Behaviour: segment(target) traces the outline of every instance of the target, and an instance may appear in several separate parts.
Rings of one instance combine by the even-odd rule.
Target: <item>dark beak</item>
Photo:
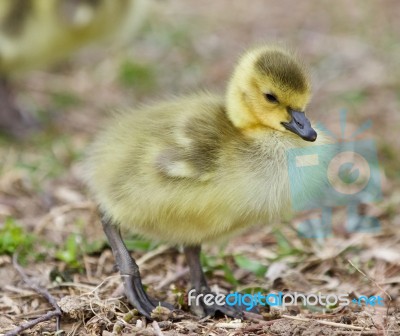
[[[303,139],[307,141],[311,141],[312,142],[316,140],[317,134],[315,130],[311,127],[311,123],[306,117],[304,112],[295,111],[289,109],[288,111],[292,118],[291,122],[283,122],[281,123],[285,128],[294,133],[298,135]]]

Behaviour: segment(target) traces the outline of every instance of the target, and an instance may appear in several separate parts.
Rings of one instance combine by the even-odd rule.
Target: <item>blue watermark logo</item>
[[[308,238],[324,238],[332,233],[332,208],[344,205],[347,209],[346,228],[348,232],[376,232],[381,228],[378,219],[360,214],[357,207],[361,204],[374,203],[382,199],[380,170],[375,142],[371,139],[355,140],[358,135],[371,127],[371,122],[366,122],[348,139],[344,139],[346,124],[346,111],[341,111],[341,124],[342,136],[339,138],[321,124],[318,128],[335,140],[331,143],[292,149],[287,151],[288,169],[292,206],[295,211],[320,210],[321,216],[317,218],[310,218],[300,223],[298,231],[301,236]]]
[[[346,306],[351,304],[355,304],[359,306],[384,306],[384,299],[379,296],[361,296],[357,299],[350,299],[349,294],[329,294],[325,295],[321,293],[312,293],[308,294],[295,292],[289,293],[280,292],[267,294],[259,292],[252,294],[246,294],[234,292],[227,295],[210,293],[204,293],[197,294],[193,288],[188,294],[188,305],[200,305],[201,302],[209,306],[217,305],[222,306],[226,305],[231,306],[243,306],[248,312],[257,306],[283,307],[290,306],[300,303],[304,306],[322,306],[326,307],[341,306]]]

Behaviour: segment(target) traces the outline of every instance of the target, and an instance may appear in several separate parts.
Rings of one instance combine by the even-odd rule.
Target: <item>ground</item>
[[[367,1],[305,1],[283,0],[278,3],[259,0],[245,1],[188,1],[166,0],[155,2],[145,25],[128,47],[118,51],[99,49],[87,51],[54,68],[32,72],[15,79],[19,105],[36,114],[45,126],[42,132],[18,142],[2,137],[0,146],[0,334],[9,331],[18,325],[52,310],[48,302],[26,285],[13,266],[11,255],[18,250],[19,262],[30,279],[49,291],[64,311],[61,327],[67,335],[204,335],[400,335],[400,161],[397,154],[400,149],[399,129],[400,125],[400,22],[398,18],[400,4],[397,0]],[[135,106],[201,89],[222,92],[238,55],[248,47],[267,41],[280,41],[296,50],[312,70],[314,96],[307,112],[312,119],[321,122],[343,141],[353,141],[352,135],[368,119],[373,125],[356,139],[373,139],[376,144],[381,171],[382,199],[376,203],[360,206],[361,213],[378,218],[381,227],[373,232],[349,232],[346,228],[346,208],[334,208],[332,232],[326,238],[314,239],[300,238],[296,230],[300,221],[310,214],[301,214],[293,219],[254,228],[219,247],[206,245],[202,261],[214,289],[225,291],[241,290],[270,292],[286,289],[303,293],[348,294],[352,300],[364,295],[382,297],[383,305],[350,304],[343,307],[299,305],[263,312],[263,320],[197,319],[189,315],[185,302],[188,280],[186,266],[180,250],[145,241],[127,234],[128,246],[139,260],[144,282],[153,295],[181,305],[185,312],[171,321],[162,311],[153,325],[136,316],[118,288],[120,281],[111,251],[107,248],[95,208],[80,180],[81,172],[80,163],[86,147],[113,109]],[[55,319],[38,325],[26,333],[34,335],[54,335]],[[340,110],[347,110],[346,130],[341,137]]]

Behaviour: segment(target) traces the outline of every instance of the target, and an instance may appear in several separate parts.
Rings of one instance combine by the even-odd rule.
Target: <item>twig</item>
[[[162,280],[155,288],[156,290],[160,290],[169,285],[172,283],[176,282],[179,279],[184,276],[189,272],[189,268],[187,267],[186,267],[181,270]]]
[[[93,288],[88,292],[81,294],[81,296],[90,295],[94,293],[108,281],[111,279],[119,277],[119,275],[113,275],[106,277],[102,282],[95,287]]]
[[[170,247],[166,245],[160,245],[160,246],[153,250],[148,252],[138,259],[136,262],[139,267],[142,266],[148,261],[152,259],[161,254],[162,254],[170,249]]]
[[[41,316],[42,314],[47,312],[49,310],[46,308],[42,309],[37,309],[33,311],[29,312],[25,312],[15,316],[15,318],[36,318]]]
[[[201,323],[202,323],[210,319],[211,319],[211,315],[208,315],[204,317],[205,318],[200,319],[196,322]]]
[[[389,293],[380,286],[375,280],[371,278],[362,271],[356,266],[354,265],[352,261],[348,259],[348,262],[360,273],[370,281],[374,283],[382,292],[386,294],[390,301],[392,301],[392,298]]]
[[[391,284],[400,283],[400,277],[398,276],[396,277],[394,277],[386,279],[383,281],[378,284],[380,285],[386,285]]]
[[[249,312],[245,311],[244,313],[243,311],[244,318],[248,320],[254,320],[261,321],[265,321],[264,317],[260,314]]]
[[[360,335],[382,335],[382,332],[380,331],[375,330],[373,331],[361,331],[357,334]],[[340,334],[343,335],[352,335],[354,336],[354,332],[352,331],[341,331]],[[385,331],[389,331],[391,330],[387,330]],[[393,331],[395,331],[394,329]]]
[[[215,325],[216,328],[232,329],[236,329],[241,328],[245,325],[243,323],[239,322],[220,322]]]
[[[216,321],[206,330],[206,334],[205,332],[204,336],[209,336],[214,329],[215,329],[218,322]]]
[[[6,333],[5,336],[15,336],[19,334],[23,331],[29,329],[38,324],[42,322],[48,321],[55,317],[56,319],[56,328],[58,332],[60,329],[60,318],[62,314],[61,310],[56,301],[54,297],[44,288],[39,287],[38,285],[31,281],[25,273],[22,267],[18,264],[17,259],[17,252],[13,256],[13,265],[25,283],[36,292],[42,296],[54,307],[54,311],[48,312],[40,317],[30,321],[22,324],[18,327]]]
[[[44,229],[53,219],[61,216],[71,211],[92,209],[95,207],[93,202],[87,201],[83,202],[80,202],[71,204],[67,204],[56,207],[52,209],[51,210],[47,215],[45,215],[35,228],[34,233],[37,235],[41,233]]]
[[[27,290],[18,288],[10,285],[6,285],[5,287],[4,285],[4,289],[8,291],[17,293],[20,295],[16,296],[12,296],[15,297],[27,297],[38,294],[32,291]]]
[[[48,287],[51,288],[51,289],[61,287],[73,287],[85,289],[91,292],[96,290],[97,287],[79,283],[69,282],[63,282],[61,283],[57,283]]]
[[[277,322],[281,321],[284,319],[282,318],[276,318],[278,319],[274,319],[272,320],[259,322],[260,325],[265,326],[270,326],[276,323]]]
[[[303,318],[295,316],[283,315],[282,314],[282,318],[285,318],[299,321],[306,322],[316,322],[316,323],[330,326],[334,327],[350,329],[355,330],[364,331],[365,329],[364,327],[360,327],[346,324],[333,322],[321,320],[315,320],[307,318]]]
[[[250,334],[252,335],[254,333],[261,330],[262,328],[273,325],[275,323],[283,320],[282,318],[278,318],[278,319],[267,321],[258,321],[255,323],[250,323],[252,324],[246,326],[240,330],[232,334],[232,336],[240,336]]]

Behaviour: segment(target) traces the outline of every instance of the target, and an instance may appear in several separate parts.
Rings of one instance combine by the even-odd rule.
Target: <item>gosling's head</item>
[[[240,60],[229,83],[227,94],[227,106],[228,114],[234,125],[247,134],[265,130],[273,130],[295,134],[307,141],[316,141],[317,133],[311,126],[310,122],[305,115],[305,109],[310,99],[311,91],[309,76],[303,65],[289,52],[281,48],[268,46],[252,50],[245,54]]]

